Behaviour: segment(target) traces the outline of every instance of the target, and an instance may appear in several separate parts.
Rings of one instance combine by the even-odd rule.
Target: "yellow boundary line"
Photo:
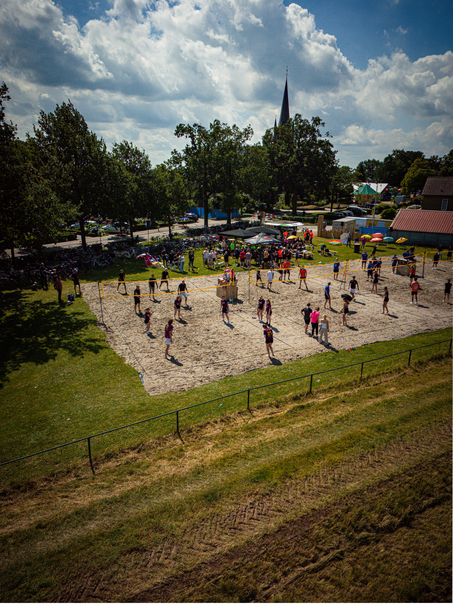
[[[118,292],[118,290],[113,294],[106,294],[103,286],[111,284],[117,287],[120,282],[120,288],[123,284],[132,286],[144,284],[145,286],[149,284],[149,280],[142,281],[134,280],[130,280],[122,282],[114,281],[100,282],[100,296],[103,298],[107,298],[124,297],[124,294]],[[186,292],[191,293],[197,291],[211,290],[218,287],[227,287],[227,284],[223,285],[216,284],[201,288],[192,288]],[[156,296],[167,295],[174,295],[178,293],[177,291],[161,291],[159,290],[153,294]],[[188,279],[195,278],[199,279],[217,277],[225,273],[214,273],[214,274],[202,276],[190,277]],[[167,281],[170,283],[174,281],[180,282],[187,279],[185,276],[176,278],[174,276],[163,281]],[[140,298],[149,297],[147,296],[154,295],[148,291],[146,293],[140,294]],[[156,283],[163,280],[159,279],[156,279]],[[135,295],[132,293],[128,295]]]

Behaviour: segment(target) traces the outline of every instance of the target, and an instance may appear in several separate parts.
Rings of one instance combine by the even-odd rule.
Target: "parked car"
[[[348,206],[347,211],[348,211],[352,212],[354,216],[359,217],[363,217],[367,215],[367,211],[364,209],[358,206]]]
[[[190,219],[189,220],[189,222],[196,222],[198,221],[198,217],[196,214],[192,213],[185,213],[184,218]]]
[[[372,210],[374,206],[378,205],[378,203],[376,202],[369,202],[364,205],[364,208]]]
[[[354,215],[352,211],[348,210],[342,210],[342,211],[346,218],[347,217],[354,217]]]
[[[326,214],[326,218],[334,220],[336,220],[347,217],[343,211],[337,211],[327,215]]]
[[[118,227],[113,224],[108,224],[110,225],[105,225],[101,227],[102,232],[106,232],[112,234],[116,234],[124,232],[124,229]]]
[[[192,221],[188,218],[184,216],[185,217],[180,217],[176,219],[176,222],[179,224],[186,224]]]

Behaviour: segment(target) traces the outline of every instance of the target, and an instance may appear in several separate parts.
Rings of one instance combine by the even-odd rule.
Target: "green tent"
[[[353,194],[370,195],[376,195],[377,192],[371,188],[371,186],[367,183],[363,185]]]

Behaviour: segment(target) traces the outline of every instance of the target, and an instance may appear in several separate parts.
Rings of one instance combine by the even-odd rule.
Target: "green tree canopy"
[[[235,125],[231,127],[215,119],[208,129],[198,124],[190,125],[178,124],[174,134],[179,138],[184,137],[190,140],[190,144],[186,145],[182,153],[173,155],[173,161],[179,160],[181,166],[184,170],[185,177],[192,190],[194,201],[204,207],[204,224],[208,227],[208,216],[210,199],[217,195],[229,217],[232,210],[239,203],[240,177],[245,142],[251,138],[253,134],[252,128],[248,127],[241,130]]]
[[[285,197],[292,202],[293,215],[297,215],[297,195],[303,196],[313,192],[319,196],[328,193],[336,170],[335,152],[329,138],[329,133],[322,134],[321,130],[325,125],[319,117],[313,117],[311,122],[297,114],[281,126],[267,130],[263,138],[263,145],[268,151],[274,183],[285,192]]]
[[[420,158],[418,158],[411,165],[403,179],[401,184],[402,192],[406,194],[410,194],[419,190],[422,191],[428,177],[436,175],[436,170],[431,166],[429,160]]]
[[[5,121],[4,101],[9,100],[8,90],[4,82],[0,88],[0,191],[0,228],[1,246],[11,248],[14,258],[14,247],[19,245],[32,249],[40,248],[45,242],[51,241],[60,230],[64,220],[73,217],[70,206],[56,195],[48,179],[43,172],[36,146],[32,140],[24,142],[17,139],[15,126]]]
[[[47,114],[41,111],[37,126],[34,127],[35,141],[40,157],[42,172],[57,197],[63,202],[69,202],[75,210],[79,217],[83,248],[86,249],[86,237],[83,220],[86,215],[98,212],[106,193],[104,175],[106,171],[106,149],[102,140],[98,140],[96,135],[89,130],[84,118],[69,100],[61,105],[57,105],[55,111]]]
[[[116,163],[116,174],[113,180],[116,184],[112,193],[112,200],[110,206],[110,214],[119,220],[127,221],[130,226],[131,237],[133,237],[134,219],[139,216],[149,215],[153,220],[156,214],[152,167],[148,156],[144,151],[139,149],[130,142],[123,141],[119,143],[115,143],[111,152],[111,156]]]

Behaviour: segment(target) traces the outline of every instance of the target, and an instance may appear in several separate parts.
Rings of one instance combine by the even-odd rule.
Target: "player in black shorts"
[[[149,279],[149,297],[151,300],[151,295],[153,296],[153,300],[155,300],[155,288],[157,284],[157,281],[154,274],[153,273]]]
[[[161,280],[160,284],[159,289],[161,289],[163,283],[166,283],[167,287],[167,291],[171,291],[169,289],[169,284],[168,277],[169,273],[166,267],[162,272],[161,276]]]
[[[307,303],[306,307],[304,307],[301,311],[301,312],[304,316],[305,330],[305,334],[307,334],[308,327],[311,321],[311,314],[312,310],[311,307],[311,303]]]

